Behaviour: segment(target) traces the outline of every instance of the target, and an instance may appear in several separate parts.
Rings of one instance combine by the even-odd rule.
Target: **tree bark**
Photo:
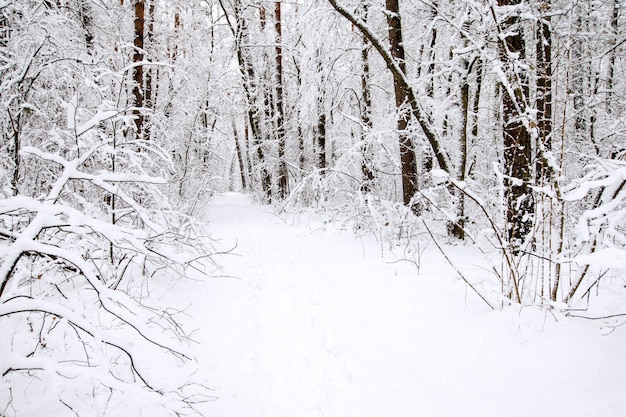
[[[370,71],[369,54],[371,45],[366,36],[362,36],[362,43],[361,58],[362,62],[361,81],[361,93],[360,114],[362,126],[361,140],[362,146],[361,151],[362,155],[361,170],[363,178],[360,187],[360,191],[364,193],[371,193],[374,177],[371,165],[371,153],[367,136],[372,127],[371,113],[372,109],[372,104],[370,82]],[[363,3],[363,9],[362,14],[364,22],[368,22],[369,4],[367,1]]]
[[[464,182],[466,178],[468,150],[468,131],[470,114],[469,97],[469,83],[468,79],[471,68],[467,59],[463,59],[463,63],[464,71],[461,88],[461,113],[462,117],[461,130],[459,145],[460,151],[457,177],[460,182]],[[451,189],[450,192],[452,196],[456,213],[454,221],[448,225],[448,231],[450,235],[461,240],[465,240],[465,194],[455,189]]]
[[[500,43],[499,54],[507,79],[507,85],[503,85],[501,91],[503,127],[504,163],[505,178],[504,183],[506,206],[506,225],[508,241],[516,254],[532,230],[534,222],[534,198],[531,186],[532,176],[532,150],[531,135],[524,122],[526,117],[528,91],[528,79],[526,71],[519,61],[525,59],[525,41],[520,24],[520,17],[514,14],[506,17],[501,24],[501,32],[504,39]],[[522,0],[498,0],[498,7],[511,6],[520,4]]]
[[[575,122],[574,127],[578,141],[584,141],[588,140],[587,134],[588,130],[587,113],[585,106],[586,87],[589,83],[588,77],[590,72],[584,58],[584,44],[583,33],[587,31],[587,25],[582,14],[587,11],[583,8],[584,4],[580,4],[575,7],[573,12],[579,14],[576,18],[573,34],[574,38],[572,42],[569,62],[572,68],[571,75],[571,83],[570,87],[573,100],[573,105],[575,113]]]
[[[620,14],[620,0],[614,0],[613,8],[613,12],[611,20],[611,24],[613,40],[613,46],[610,53],[607,81],[607,101],[608,113],[611,114],[615,112],[614,105],[614,88],[615,66],[618,43],[618,26]]]
[[[144,17],[145,7],[145,0],[135,0],[134,5],[134,33],[133,72],[133,79],[134,83],[133,90],[134,101],[135,133],[137,139],[143,139],[143,129],[144,117],[141,109],[144,104],[144,99],[143,88],[144,84],[143,67],[142,63],[144,58],[144,31],[145,21]]]
[[[275,58],[276,70],[276,84],[275,88],[276,98],[276,132],[278,143],[278,157],[279,161],[278,172],[278,194],[279,198],[285,198],[288,192],[288,175],[287,166],[285,158],[285,149],[286,145],[285,140],[283,98],[283,65],[281,11],[281,1],[275,1],[275,28],[276,54]]]
[[[325,80],[323,74],[323,67],[322,62],[321,53],[318,49],[318,55],[317,70],[321,77],[318,89],[317,105],[318,119],[317,126],[315,131],[317,152],[317,167],[322,171],[327,168],[326,147],[326,116],[324,100],[325,102]]]
[[[537,179],[540,184],[547,182],[551,176],[551,169],[545,157],[545,152],[551,151],[552,145],[552,54],[551,20],[550,16],[547,12],[544,17],[543,15],[537,24],[537,43],[536,47],[537,63],[537,76],[536,80],[537,90],[536,98],[538,141],[539,152],[536,169]],[[549,7],[549,0],[543,3],[546,12]]]
[[[434,98],[435,70],[436,51],[437,37],[437,28],[434,24],[431,32],[430,45],[428,52],[428,64],[426,70],[427,81],[426,86],[426,93],[430,98]],[[431,21],[434,22],[437,17],[437,1],[434,1],[431,7]]]
[[[148,67],[144,72],[145,77],[144,96],[144,107],[153,110],[154,108],[154,98],[153,89],[155,81],[153,78],[157,72],[153,67]],[[148,0],[147,30],[145,36],[148,41],[148,46],[153,51],[155,46],[154,43],[154,24],[156,9],[156,0]],[[150,134],[151,123],[150,118],[147,123],[144,122],[144,135],[145,139],[150,139],[151,133]]]
[[[232,126],[235,145],[235,149],[237,154],[238,163],[242,185],[243,190],[248,190],[248,182],[246,172],[246,159],[245,154],[240,143],[240,139],[238,133],[235,118],[232,118]]]
[[[409,101],[409,95],[407,91],[407,85],[394,77],[394,88],[396,107],[398,112],[397,129],[399,137],[401,167],[402,175],[402,183],[403,201],[405,205],[410,205],[413,197],[418,190],[417,163],[413,142],[407,129],[410,117],[410,113],[405,108]],[[406,76],[406,71],[405,52],[403,44],[401,21],[398,0],[386,0],[387,19],[388,31],[391,55],[396,62],[403,75]]]
[[[92,28],[91,9],[86,0],[80,0],[78,13],[80,18],[81,24],[85,32],[85,40],[88,52],[91,53],[93,50],[93,42],[94,38],[92,32]]]

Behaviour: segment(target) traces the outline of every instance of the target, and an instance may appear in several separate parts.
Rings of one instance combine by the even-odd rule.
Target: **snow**
[[[217,268],[206,275],[189,268],[186,280],[165,269],[141,283],[141,289],[128,288],[128,296],[141,291],[142,302],[169,310],[187,330],[194,342],[189,348],[172,341],[170,348],[196,358],[194,362],[183,364],[174,357],[165,361],[161,349],[140,338],[129,338],[133,329],[110,329],[111,323],[95,313],[41,300],[15,299],[0,304],[0,318],[16,311],[37,310],[53,312],[66,327],[68,320],[105,343],[135,352],[141,372],[168,394],[162,397],[100,370],[115,369],[105,362],[111,353],[105,350],[93,356],[95,367],[84,367],[58,360],[61,350],[50,356],[26,357],[27,350],[0,352],[0,374],[11,368],[43,369],[33,374],[44,383],[10,387],[14,404],[0,404],[0,414],[30,416],[66,417],[74,414],[57,399],[72,400],[80,416],[138,415],[134,410],[158,417],[168,411],[186,412],[170,391],[184,385],[187,394],[205,394],[196,384],[209,387],[209,400],[198,406],[202,416],[291,417],[470,416],[501,417],[556,416],[579,417],[623,417],[626,413],[625,319],[618,317],[605,322],[572,318],[545,307],[509,307],[493,311],[465,285],[432,244],[410,260],[405,248],[387,248],[368,235],[360,236],[312,213],[277,215],[273,207],[257,205],[249,196],[229,192],[211,199],[204,212],[216,251],[211,257]],[[170,345],[169,336],[159,340],[160,326],[147,326],[153,314],[136,309],[131,299],[106,288],[94,277],[87,277],[107,307],[116,313],[133,312],[128,322],[148,339]],[[446,246],[447,254],[470,280],[486,292],[491,279],[485,263],[469,246]],[[123,388],[124,395],[111,398],[108,389],[89,389],[92,383]],[[624,300],[615,299],[605,312],[612,314],[623,312]],[[78,266],[84,262],[78,254],[62,254]],[[44,254],[62,249],[35,247]],[[0,390],[6,398],[6,385],[3,377]],[[27,249],[44,243],[31,240]]]
[[[626,415],[626,364],[623,348],[626,344],[626,331],[622,325],[606,336],[600,322],[568,318],[540,307],[512,307],[493,312],[462,283],[431,244],[421,256],[419,272],[414,263],[397,261],[404,256],[383,249],[373,238],[359,237],[312,216],[285,218],[239,194],[226,194],[213,198],[206,211],[216,248],[224,253],[213,258],[221,267],[210,279],[198,277],[177,284],[163,299],[187,309],[188,326],[197,327],[195,349],[200,369],[197,376],[205,379],[216,399],[201,406],[203,416],[295,417],[466,416],[584,416],[621,417]],[[450,255],[477,281],[484,272],[470,247],[450,247]]]

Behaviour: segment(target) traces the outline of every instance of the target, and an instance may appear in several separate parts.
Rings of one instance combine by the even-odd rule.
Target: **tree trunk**
[[[531,186],[532,176],[532,137],[524,122],[526,117],[528,90],[528,79],[526,71],[519,61],[525,59],[525,42],[519,16],[510,14],[501,24],[501,28],[504,38],[500,45],[500,58],[504,66],[504,70],[507,77],[507,85],[501,87],[503,128],[504,162],[504,185],[506,205],[506,222],[507,238],[513,250],[517,252],[532,231],[534,220],[534,198]],[[521,0],[498,0],[498,7],[511,6],[520,4]]]
[[[461,115],[462,119],[459,146],[460,150],[457,178],[460,182],[464,182],[466,178],[468,149],[468,131],[470,114],[469,97],[469,73],[471,69],[468,60],[463,58],[464,71],[461,88]],[[454,221],[448,224],[448,234],[460,240],[465,240],[465,194],[455,188],[451,188],[450,192],[452,196],[456,213]]]
[[[155,73],[155,68],[149,67],[144,71],[145,75],[144,102],[144,106],[150,110],[154,109],[153,89],[155,81],[153,77]],[[154,42],[154,24],[156,9],[155,4],[156,0],[148,0],[149,4],[148,11],[148,29],[146,35],[148,41],[148,45],[154,50],[155,45]],[[150,139],[150,120],[147,121],[149,122],[144,124],[144,135],[145,139]]]
[[[281,13],[281,1],[275,1],[275,27],[276,55],[275,59],[276,67],[276,84],[275,88],[276,100],[276,133],[278,141],[278,157],[279,161],[278,172],[278,194],[279,198],[285,198],[288,192],[288,177],[287,166],[285,158],[285,149],[286,145],[285,141],[284,120],[283,97],[283,71],[282,36]]]
[[[236,124],[235,118],[233,116],[232,121],[232,126],[235,145],[235,149],[237,154],[238,163],[242,185],[243,190],[248,190],[248,182],[246,174],[246,159],[245,154],[241,146]]]
[[[621,0],[614,0],[613,8],[613,12],[611,20],[611,24],[613,40],[613,46],[610,53],[607,81],[607,101],[608,113],[611,114],[615,112],[614,105],[614,88],[615,66],[618,43],[618,26],[620,13],[620,6]]]
[[[326,115],[323,108],[318,108],[319,113],[317,126],[316,133],[316,138],[318,153],[318,167],[322,172],[327,168],[326,153]]]
[[[537,88],[536,100],[537,118],[537,122],[539,155],[536,170],[538,183],[541,184],[547,182],[551,176],[551,170],[544,153],[552,150],[552,65],[551,67],[552,55],[551,18],[549,14],[545,14],[537,24],[537,43],[536,47],[537,63],[537,76],[536,80]],[[546,9],[549,7],[549,2],[544,2]]]
[[[426,93],[430,98],[434,98],[435,70],[436,51],[437,35],[437,28],[434,24],[431,33],[430,46],[427,52],[428,56],[428,63],[426,71],[427,80],[426,85]],[[434,1],[431,7],[431,21],[435,22],[437,15],[437,1]]]
[[[361,96],[360,114],[362,126],[361,140],[362,146],[361,150],[362,154],[361,170],[363,178],[360,187],[360,191],[364,193],[371,193],[374,176],[371,167],[371,150],[370,152],[367,135],[372,128],[371,112],[372,108],[370,81],[370,71],[369,54],[371,46],[366,36],[362,36],[362,44],[361,57],[362,61],[361,82]],[[367,23],[368,18],[369,6],[368,2],[363,2],[363,20]]]
[[[575,123],[574,128],[576,132],[576,139],[583,142],[588,140],[587,133],[588,126],[585,105],[586,86],[588,83],[588,74],[591,72],[587,69],[588,65],[585,61],[584,56],[584,45],[583,34],[588,29],[582,13],[586,12],[581,4],[574,8],[574,12],[578,14],[576,18],[573,34],[574,38],[571,47],[570,58],[569,62],[572,69],[571,74],[571,84],[570,86],[575,114]]]
[[[134,5],[134,29],[133,78],[134,84],[133,88],[134,104],[135,109],[133,112],[135,119],[135,134],[137,139],[143,139],[143,126],[144,120],[142,110],[144,103],[143,84],[144,86],[143,65],[140,65],[144,58],[144,12],[145,0],[135,0]]]
[[[410,136],[407,130],[410,114],[404,107],[409,101],[406,86],[394,76],[394,88],[396,107],[398,114],[397,127],[399,138],[401,167],[402,175],[402,183],[403,201],[405,205],[410,205],[412,199],[414,195],[418,190],[417,165],[416,157],[414,147]],[[387,21],[391,55],[396,62],[403,75],[406,76],[406,69],[405,54],[402,37],[401,18],[399,12],[399,0],[386,0]]]
[[[321,55],[321,51],[318,50],[318,55],[317,70],[321,77],[318,89],[317,105],[318,119],[317,126],[315,131],[317,152],[317,168],[322,171],[327,168],[326,147],[326,115],[324,102],[325,90],[325,80],[323,74],[323,68]]]
[[[94,38],[92,32],[92,28],[91,9],[86,0],[80,0],[78,13],[80,18],[81,24],[85,32],[85,40],[88,52],[91,53],[93,50],[93,42]]]

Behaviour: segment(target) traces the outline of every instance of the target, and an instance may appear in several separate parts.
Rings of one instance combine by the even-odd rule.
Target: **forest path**
[[[415,266],[381,254],[380,245],[372,239],[357,239],[349,232],[342,232],[314,221],[287,222],[273,213],[272,208],[253,204],[248,196],[227,194],[214,198],[205,210],[218,251],[233,251],[215,258],[221,270],[190,297],[193,304],[189,311],[199,329],[196,335],[201,370],[218,399],[203,406],[204,416],[280,417],[483,416],[520,416],[563,415],[563,403],[571,407],[569,416],[595,415],[602,403],[601,416],[617,416],[626,409],[624,372],[626,367],[596,358],[596,364],[578,364],[574,373],[568,360],[576,360],[598,351],[598,336],[594,329],[555,325],[552,319],[533,310],[523,314],[493,313],[470,294],[434,250],[425,252],[419,276]],[[573,332],[592,338],[570,341]],[[610,389],[593,389],[599,384],[613,384]]]

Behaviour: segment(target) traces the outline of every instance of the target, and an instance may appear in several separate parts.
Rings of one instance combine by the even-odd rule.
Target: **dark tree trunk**
[[[153,77],[155,74],[155,68],[149,67],[144,70],[145,77],[144,100],[144,107],[152,110],[154,106],[153,89],[155,81]],[[155,4],[156,0],[148,0],[149,7],[148,8],[147,27],[146,38],[148,41],[148,45],[154,49],[154,22],[156,10]],[[144,139],[150,139],[150,119],[148,122],[144,124]]]
[[[327,168],[326,153],[326,115],[324,112],[323,108],[319,108],[319,113],[317,126],[316,133],[316,138],[318,153],[318,168],[323,171]]]
[[[434,24],[431,33],[430,46],[428,52],[428,63],[427,67],[426,76],[428,77],[426,87],[426,93],[429,97],[434,98],[435,71],[436,49],[435,51],[437,40],[437,29]],[[437,17],[437,1],[432,3],[431,12],[431,21],[435,21]]]
[[[483,65],[482,60],[479,56],[475,62],[476,82],[476,88],[473,99],[472,110],[472,127],[471,132],[474,140],[478,138],[478,118],[480,99],[482,85],[483,69]]]
[[[394,77],[394,89],[396,105],[398,116],[397,127],[399,138],[402,179],[402,183],[403,201],[405,205],[409,205],[414,195],[418,190],[417,165],[416,157],[414,147],[410,136],[407,130],[410,114],[404,106],[409,104],[409,99],[406,85]],[[392,57],[396,60],[401,72],[406,76],[406,70],[405,53],[402,36],[401,18],[399,12],[399,0],[386,0],[387,20],[389,39]]]
[[[504,152],[504,169],[505,173],[504,184],[506,207],[507,239],[516,253],[532,231],[534,211],[534,200],[531,186],[532,176],[532,150],[531,135],[524,123],[527,104],[528,90],[528,79],[524,69],[520,67],[518,60],[523,60],[525,56],[525,41],[520,24],[520,18],[516,15],[510,15],[502,23],[501,29],[505,36],[500,45],[500,58],[503,63],[508,82],[501,90],[502,98],[503,138]],[[498,0],[498,6],[510,6],[520,4],[521,0]],[[517,55],[516,59],[510,58]]]
[[[551,169],[547,161],[545,152],[552,150],[552,68],[551,64],[552,58],[552,44],[550,15],[546,13],[537,24],[537,43],[536,47],[537,63],[537,77],[536,81],[537,89],[536,107],[537,111],[537,122],[539,155],[536,170],[538,183],[542,184],[547,182],[551,176]],[[549,5],[549,1],[543,4]]]
[[[239,168],[242,187],[245,190],[249,189],[248,182],[246,172],[246,160],[245,153],[241,146],[236,124],[234,117],[232,123],[233,133]]]
[[[88,52],[91,53],[93,50],[93,42],[94,38],[92,32],[92,28],[91,9],[86,0],[80,0],[79,5],[79,9],[78,11],[82,26],[85,32],[85,40]]]
[[[284,120],[283,97],[283,68],[282,37],[281,12],[281,1],[275,2],[275,23],[276,45],[276,55],[275,59],[276,67],[276,84],[275,88],[276,100],[276,133],[278,141],[278,194],[279,198],[285,198],[288,192],[288,177],[287,166],[285,156],[285,149],[286,145],[285,141]]]
[[[321,74],[320,84],[318,88],[317,108],[318,118],[317,126],[315,131],[317,152],[317,167],[322,171],[327,168],[326,145],[326,115],[324,102],[325,98],[325,80],[323,74],[323,67],[321,59],[321,53],[318,49],[318,61],[317,65],[318,73]]]
[[[616,112],[613,105],[614,101],[614,88],[615,66],[617,51],[619,34],[618,32],[618,28],[620,13],[620,6],[621,0],[614,0],[613,8],[613,12],[611,20],[611,24],[613,40],[613,47],[610,54],[607,81],[607,104],[609,114]]]
[[[578,14],[575,22],[574,33],[574,37],[571,48],[570,63],[572,68],[571,75],[571,84],[570,86],[575,114],[575,123],[574,127],[577,134],[577,140],[582,141],[586,141],[590,138],[587,137],[588,128],[587,113],[585,106],[586,87],[589,83],[589,69],[584,57],[584,42],[583,35],[587,30],[587,25],[583,15],[586,11],[582,4],[574,8],[574,13]]]
[[[144,120],[142,110],[144,103],[143,84],[144,86],[143,65],[140,65],[144,58],[144,26],[145,22],[144,18],[145,0],[135,0],[134,5],[134,29],[133,78],[134,84],[133,88],[134,104],[135,130],[136,138],[143,139],[143,126]]]

